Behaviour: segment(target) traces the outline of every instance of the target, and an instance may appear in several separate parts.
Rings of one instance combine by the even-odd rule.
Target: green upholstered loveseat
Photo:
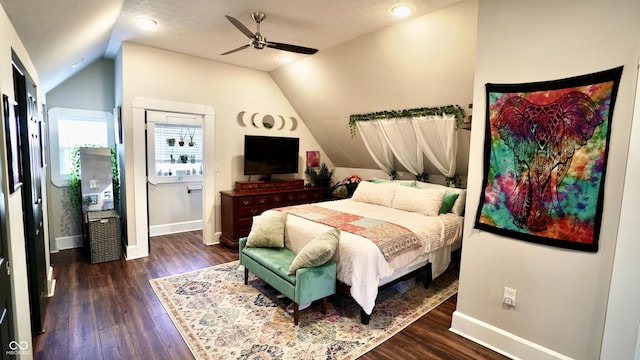
[[[298,269],[294,275],[288,275],[288,269],[297,254],[286,248],[274,248],[246,247],[247,237],[239,239],[239,252],[240,263],[245,267],[244,282],[248,285],[248,272],[250,271],[293,301],[294,315],[294,324],[298,326],[299,316],[299,305],[322,299],[322,313],[326,315],[327,297],[335,293],[336,289],[336,263],[332,260],[315,267]]]

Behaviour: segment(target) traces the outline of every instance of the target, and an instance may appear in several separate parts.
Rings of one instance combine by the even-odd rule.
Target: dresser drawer
[[[238,235],[241,239],[241,237],[245,237],[249,235],[251,229],[250,227],[248,228],[239,228],[238,233]]]
[[[252,197],[245,197],[237,199],[237,202],[238,206],[243,206],[252,205],[254,202],[254,198]]]
[[[238,219],[238,228],[241,229],[250,229],[252,225],[252,223],[253,217],[246,217],[248,218],[244,218]]]
[[[285,201],[286,197],[286,194],[274,194],[276,195],[271,195],[269,199],[269,203],[274,206],[281,206],[281,204]]]
[[[254,216],[259,215],[263,212],[269,208],[268,205],[255,205],[251,206],[247,206],[239,207],[238,210],[238,217],[241,218],[253,217]]]
[[[285,193],[287,194],[283,194],[284,200],[286,202],[291,202],[297,200],[297,195],[294,193]]]
[[[253,198],[253,204],[258,205],[265,205],[269,203],[269,196],[257,196]]]

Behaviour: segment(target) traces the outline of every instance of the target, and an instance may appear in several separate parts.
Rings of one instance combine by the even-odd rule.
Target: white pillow
[[[393,202],[397,187],[401,187],[396,183],[385,183],[377,184],[367,181],[360,182],[353,195],[352,200],[383,206],[391,207]]]
[[[442,189],[421,189],[401,186],[396,191],[392,207],[401,210],[420,213],[429,216],[437,216],[443,200],[446,191]]]
[[[449,192],[456,193],[459,195],[452,208],[451,212],[459,216],[463,216],[465,210],[466,194],[466,189],[449,187],[442,185],[430,183],[422,182],[416,182],[416,187],[423,189],[444,189]]]

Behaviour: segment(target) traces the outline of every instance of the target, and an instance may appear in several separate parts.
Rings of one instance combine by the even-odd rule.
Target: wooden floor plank
[[[49,298],[44,323],[46,331],[34,338],[34,358],[39,359],[186,359],[193,358],[190,351],[149,285],[149,279],[188,272],[239,259],[238,254],[221,245],[206,246],[202,244],[201,232],[196,231],[151,238],[150,257],[128,261],[123,259],[99,264],[90,264],[81,249],[64,250],[50,256],[57,284],[55,297]],[[456,296],[450,299],[384,343],[364,355],[363,359],[507,359],[501,355],[457,335],[449,331],[452,314],[455,310]]]

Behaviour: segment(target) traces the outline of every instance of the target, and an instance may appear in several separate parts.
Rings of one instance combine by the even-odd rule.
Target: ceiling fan
[[[249,38],[249,43],[247,44],[221,54],[222,55],[230,54],[244,49],[250,47],[257,49],[262,49],[266,47],[303,54],[314,54],[319,50],[311,48],[295,45],[288,44],[269,41],[260,33],[260,24],[266,17],[264,13],[254,12],[251,15],[252,19],[257,23],[257,29],[255,33],[253,33],[239,21],[233,17],[225,15],[228,20],[238,29]]]

